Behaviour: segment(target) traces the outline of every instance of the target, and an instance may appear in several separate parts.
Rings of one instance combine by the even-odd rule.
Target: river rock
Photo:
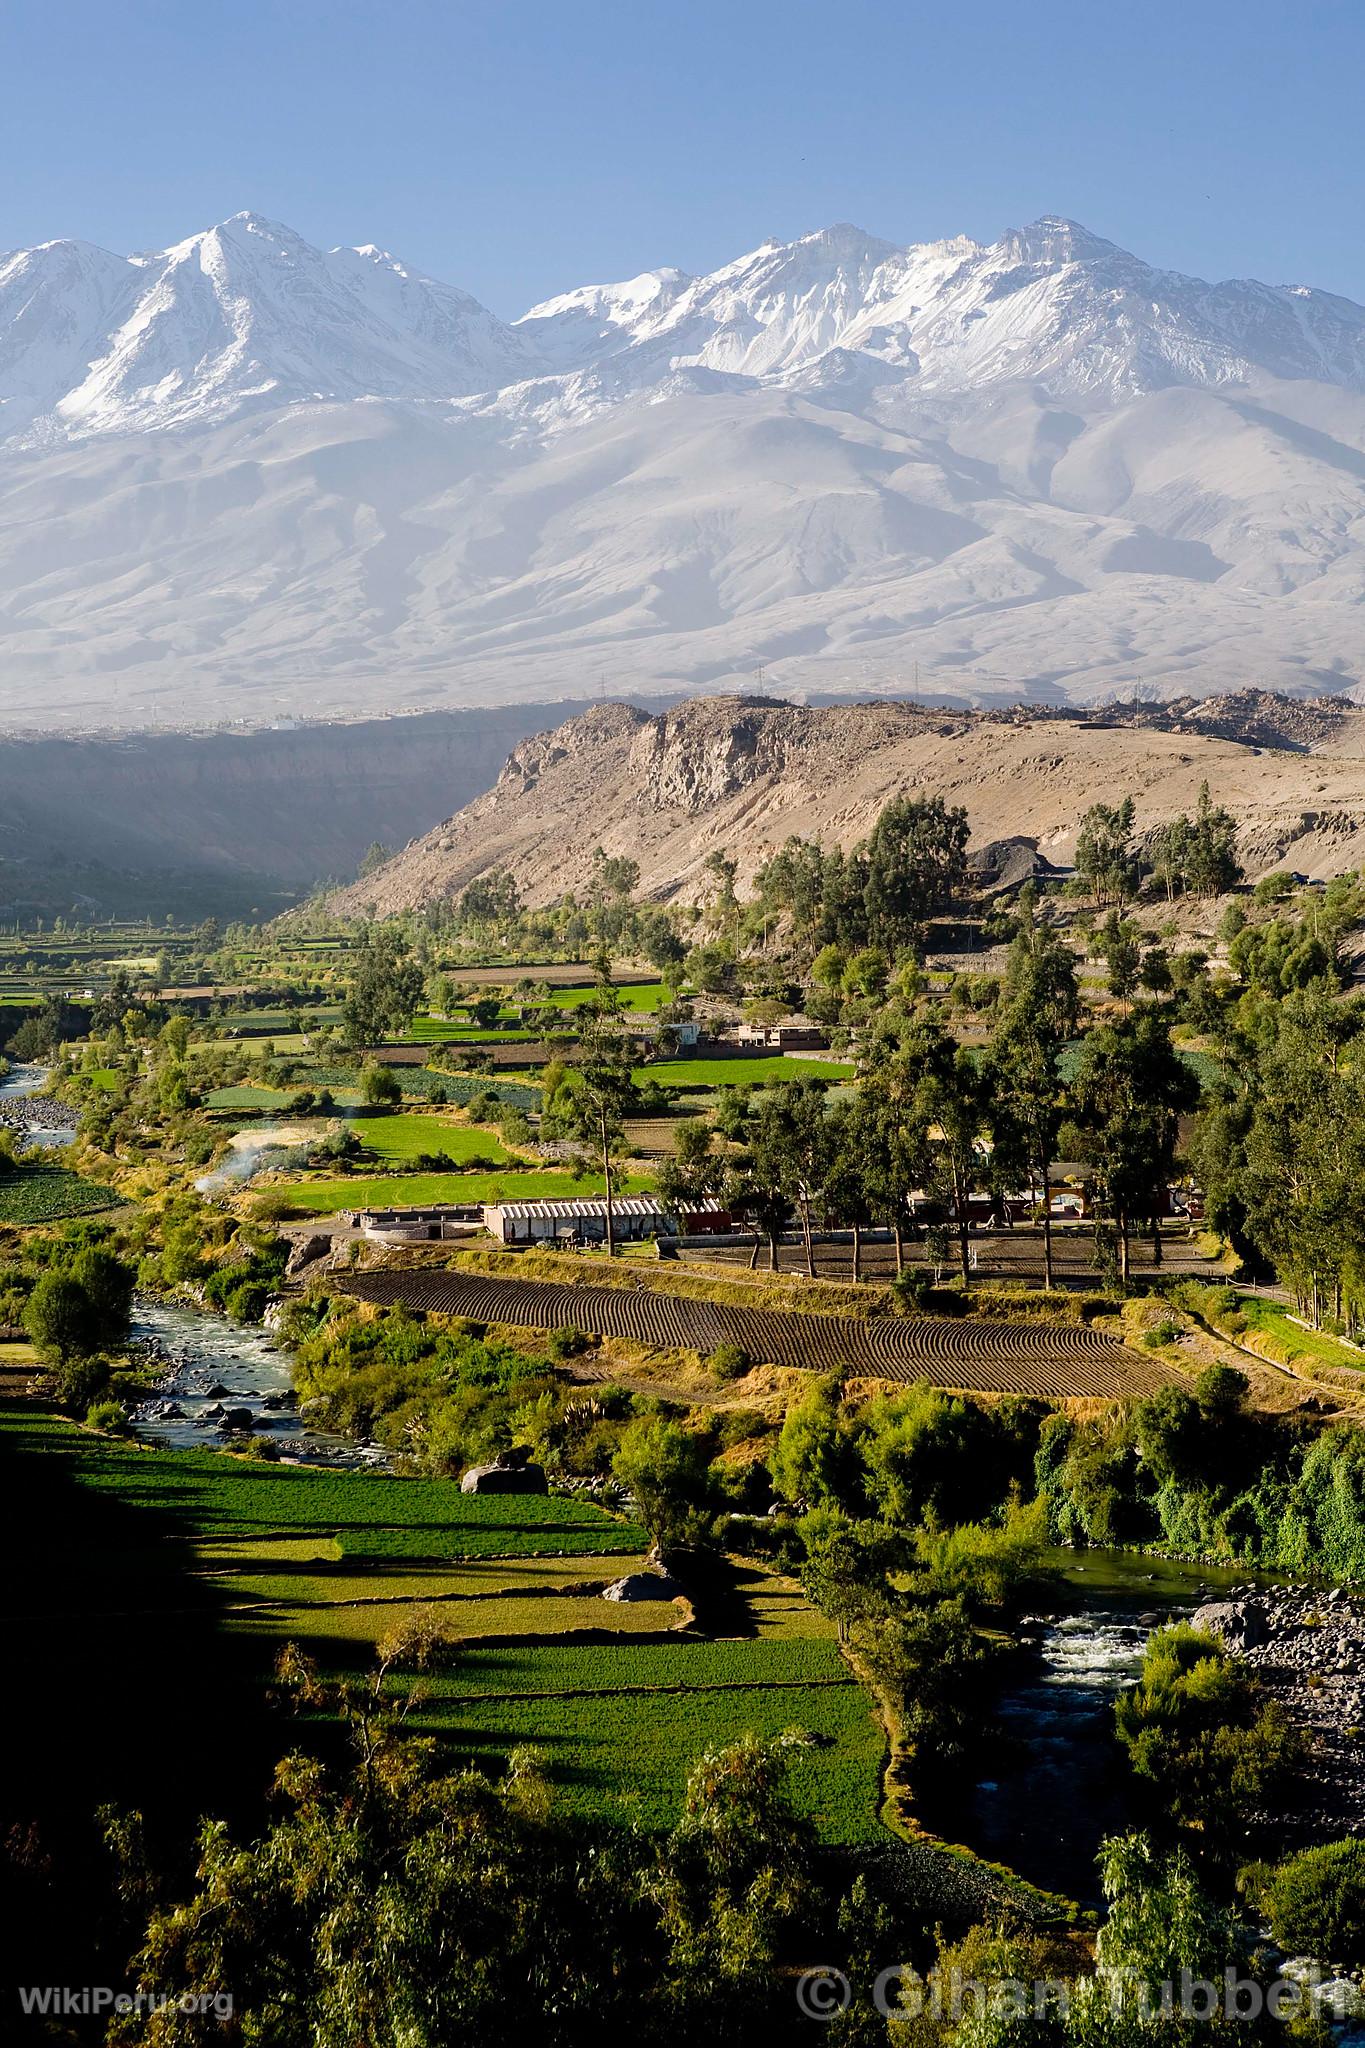
[[[1217,1636],[1229,1650],[1238,1653],[1261,1646],[1268,1641],[1270,1630],[1265,1610],[1259,1603],[1248,1600],[1211,1602],[1200,1606],[1192,1616],[1192,1625],[1202,1632]]]
[[[232,1407],[224,1410],[220,1420],[220,1427],[224,1430],[245,1430],[253,1427],[255,1419],[252,1409],[244,1407]]]

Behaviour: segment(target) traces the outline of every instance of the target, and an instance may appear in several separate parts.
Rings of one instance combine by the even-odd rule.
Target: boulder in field
[[[469,1468],[461,1479],[461,1492],[473,1494],[545,1494],[549,1491],[544,1467],[529,1461],[514,1466],[501,1463]]]
[[[601,1598],[621,1602],[669,1601],[682,1596],[682,1587],[665,1572],[643,1571],[626,1575],[604,1588]]]

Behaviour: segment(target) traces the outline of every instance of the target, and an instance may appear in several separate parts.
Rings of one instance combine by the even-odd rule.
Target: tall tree
[[[995,1151],[1004,1161],[1016,1155],[1041,1190],[1045,1286],[1053,1287],[1054,1271],[1050,1208],[1051,1176],[1062,1112],[1061,1055],[1078,1026],[1079,998],[1075,959],[1071,949],[1050,929],[1029,918],[1012,944],[988,1062],[990,1112]]]
[[[1134,828],[1135,808],[1133,797],[1127,796],[1117,807],[1098,803],[1090,807],[1081,819],[1076,848],[1076,865],[1078,873],[1090,886],[1094,902],[1100,907],[1118,902],[1136,893],[1140,869],[1130,844]]]
[[[825,1083],[804,1078],[781,1083],[768,1094],[751,1125],[750,1150],[758,1183],[782,1195],[800,1216],[808,1276],[815,1277],[811,1208],[823,1191],[832,1156],[830,1127],[825,1102]]]
[[[1172,1046],[1167,1019],[1153,1008],[1142,1008],[1117,1024],[1092,1031],[1083,1046],[1072,1090],[1082,1125],[1089,1135],[1092,1160],[1098,1168],[1118,1236],[1120,1280],[1128,1285],[1131,1229],[1134,1221],[1151,1220],[1154,1256],[1159,1262],[1161,1247],[1159,1224],[1163,1193],[1174,1165],[1181,1113],[1193,1107],[1199,1095],[1193,1073]]]
[[[407,1031],[425,993],[425,981],[420,967],[407,956],[406,944],[397,932],[383,928],[371,928],[360,951],[343,1002],[343,1022],[348,1042],[353,1046],[371,1045]]]
[[[601,1163],[606,1201],[606,1248],[609,1257],[615,1257],[615,1170],[625,1151],[625,1119],[639,1106],[639,1091],[633,1079],[634,1047],[611,1015],[601,1014],[589,1017],[570,1062],[569,1082],[556,1100],[556,1117],[574,1136],[591,1145]]]

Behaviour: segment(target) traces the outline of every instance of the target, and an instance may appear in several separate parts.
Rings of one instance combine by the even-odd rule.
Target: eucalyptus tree
[[[601,1165],[606,1203],[606,1247],[609,1258],[615,1256],[616,1170],[627,1151],[624,1122],[639,1107],[640,1093],[633,1074],[635,1047],[610,1013],[588,1013],[580,1039],[569,1058],[566,1084],[555,1098],[555,1118],[571,1136],[591,1145]]]
[[[1161,1260],[1159,1221],[1162,1193],[1174,1166],[1181,1115],[1195,1106],[1199,1092],[1194,1075],[1171,1043],[1168,1021],[1158,1009],[1145,1006],[1120,1022],[1095,1029],[1084,1041],[1072,1087],[1078,1118],[1088,1137],[1092,1160],[1098,1169],[1118,1238],[1119,1277],[1126,1287],[1130,1268],[1130,1236],[1134,1221],[1151,1221],[1154,1259]]]
[[[995,1152],[1002,1166],[1017,1161],[1041,1189],[1045,1287],[1052,1288],[1054,1276],[1050,1205],[1050,1183],[1062,1113],[1061,1058],[1078,1025],[1079,999],[1075,958],[1070,948],[1051,928],[1033,922],[1027,905],[1026,918],[1011,947],[993,1038],[987,1060],[988,1096]]]

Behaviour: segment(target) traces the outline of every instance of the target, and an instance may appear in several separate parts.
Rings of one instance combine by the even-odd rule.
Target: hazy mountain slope
[[[372,841],[395,845],[490,785],[514,743],[554,714],[548,706],[434,712],[425,716],[241,733],[157,733],[123,737],[0,739],[0,915],[70,914],[74,906],[104,913],[186,907],[192,916],[230,902],[233,916],[269,906],[281,886],[304,891],[324,879],[352,875]]]
[[[1061,717],[1020,722],[972,713],[953,715],[895,703],[808,707],[715,697],[687,702],[654,717],[624,705],[604,705],[516,746],[495,786],[338,898],[342,910],[389,912],[457,896],[477,874],[509,867],[528,902],[544,902],[589,881],[594,848],[628,855],[641,865],[641,888],[661,898],[705,893],[704,860],[719,847],[738,858],[745,879],[793,832],[848,846],[866,834],[886,800],[899,792],[938,796],[968,809],[974,844],[1023,835],[1058,863],[1070,860],[1080,816],[1089,805],[1135,795],[1139,831],[1195,807],[1204,780],[1239,820],[1244,858],[1252,873],[1283,864],[1313,875],[1359,867],[1365,847],[1365,712],[1344,708],[1297,727],[1270,707],[1234,703],[1230,716],[1115,727]]]
[[[253,719],[410,705],[724,688],[766,663],[778,688],[805,693],[904,692],[918,663],[926,690],[959,701],[1225,688],[1256,680],[1314,692],[1361,682],[1365,515],[1365,310],[1327,294],[1241,282],[1213,285],[1155,269],[1069,222],[1047,218],[985,247],[962,239],[901,249],[846,226],[760,249],[700,279],[670,269],[559,295],[512,324],[375,249],[319,251],[276,224],[245,214],[156,255],[126,257],[68,242],[0,259],[0,713],[21,724]]]

